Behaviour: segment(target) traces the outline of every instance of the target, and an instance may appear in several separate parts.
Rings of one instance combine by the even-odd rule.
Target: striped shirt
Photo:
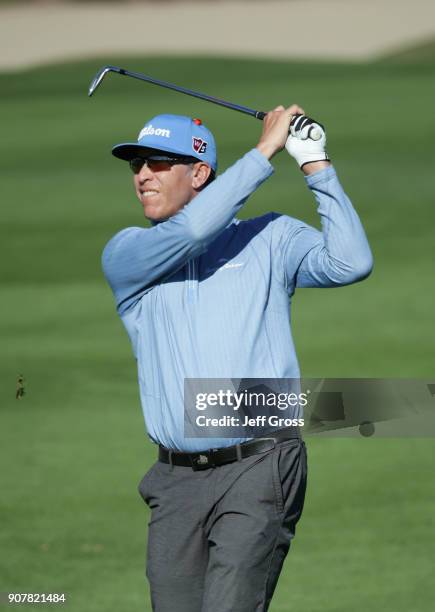
[[[231,438],[184,438],[184,414],[183,395],[185,378],[299,378],[300,372],[291,332],[290,317],[291,299],[297,287],[331,287],[349,284],[364,279],[372,269],[372,256],[362,225],[332,166],[304,178],[316,199],[322,227],[320,231],[297,219],[272,212],[247,221],[234,218],[250,196],[273,172],[271,164],[257,149],[253,149],[228,169],[171,218],[150,228],[129,227],[116,234],[105,247],[102,259],[104,273],[114,293],[118,312],[130,338],[137,363],[141,401],[147,430],[152,440],[170,449],[190,452],[232,445],[242,440]]]

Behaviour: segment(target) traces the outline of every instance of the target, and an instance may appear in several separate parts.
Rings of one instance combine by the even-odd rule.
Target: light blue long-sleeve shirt
[[[299,220],[272,212],[249,220],[238,220],[234,218],[249,197],[273,172],[272,164],[255,148],[228,169],[173,217],[150,228],[131,227],[118,232],[105,247],[102,259],[104,273],[114,293],[119,314],[128,332],[137,361],[141,401],[147,430],[152,439],[168,448],[187,452],[232,445],[242,440],[232,438],[184,439],[184,378],[299,378],[300,373],[291,332],[290,319],[291,298],[296,287],[329,287],[349,284],[365,278],[372,269],[372,256],[362,225],[349,199],[344,192],[332,166],[305,178],[316,199],[322,227],[321,232]]]

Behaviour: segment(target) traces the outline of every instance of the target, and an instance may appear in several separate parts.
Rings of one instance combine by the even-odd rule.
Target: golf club
[[[150,77],[141,73],[133,72],[116,66],[108,65],[100,69],[92,81],[87,94],[91,97],[95,91],[109,72],[113,72],[140,80],[169,89],[207,101],[221,106],[247,114],[261,120],[263,120],[267,113],[262,111],[258,111],[244,106],[239,105],[202,93],[198,92],[170,83]],[[322,131],[313,126],[309,133],[309,137],[313,140],[319,140],[322,135]]]

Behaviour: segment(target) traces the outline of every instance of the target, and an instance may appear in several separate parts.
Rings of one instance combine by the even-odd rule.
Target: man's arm
[[[289,238],[284,247],[284,262],[287,279],[296,277],[296,287],[327,287],[350,284],[364,279],[370,274],[373,264],[372,254],[363,228],[359,218],[349,199],[343,189],[332,166],[310,174],[306,178],[306,182],[314,194],[318,205],[318,211],[321,218],[322,232],[303,224],[297,233]]]
[[[306,176],[306,181],[316,198],[322,226],[322,232],[295,220],[288,219],[288,231],[282,242],[284,267],[288,289],[291,291],[295,281],[298,287],[327,287],[349,284],[363,279],[370,274],[373,264],[372,256],[364,230],[357,214],[341,186],[325,150],[326,136],[323,126],[304,116],[303,109],[297,108],[296,113],[301,114],[292,124],[288,137],[289,115],[295,112],[295,107],[288,109],[280,106],[266,116],[265,122],[270,122],[276,136],[273,148],[268,141],[268,146],[261,146],[261,139],[257,148],[269,159],[276,153],[284,148],[294,157]],[[315,138],[311,138],[313,128],[317,128]]]
[[[151,286],[160,280],[172,274],[190,259],[200,254],[231,221],[245,202],[249,195],[257,189],[262,182],[272,174],[273,169],[269,162],[254,149],[248,153],[214,181],[173,217],[151,228],[132,227],[121,231],[110,240],[103,251],[102,262],[104,273],[115,295],[119,312],[123,311],[127,302],[131,304],[131,299],[138,298]]]

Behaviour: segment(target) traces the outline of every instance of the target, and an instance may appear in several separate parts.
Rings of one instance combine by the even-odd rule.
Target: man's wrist
[[[269,144],[264,142],[259,142],[256,147],[257,150],[261,153],[269,160],[271,159],[276,152],[276,148]]]
[[[305,163],[301,168],[303,172],[305,175],[309,175],[324,169],[330,166],[331,166],[331,162],[327,160],[319,160],[321,161],[309,162]]]

